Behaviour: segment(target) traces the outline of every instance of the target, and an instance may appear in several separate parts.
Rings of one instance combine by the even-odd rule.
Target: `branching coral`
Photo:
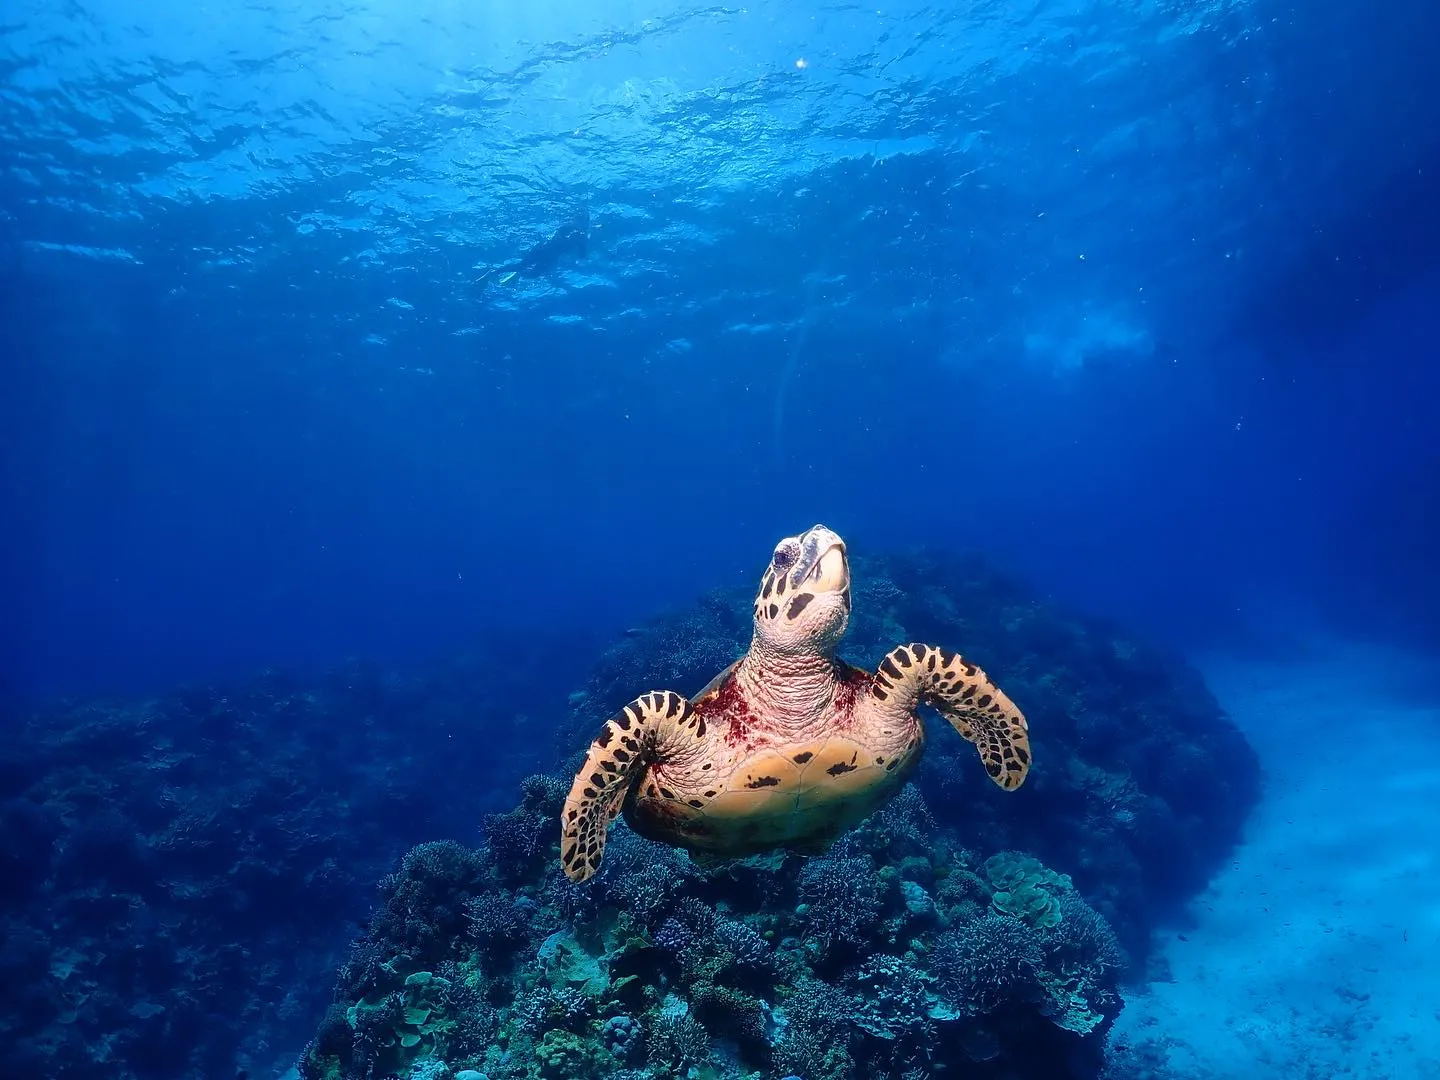
[[[464,907],[469,936],[481,953],[491,958],[500,958],[515,948],[525,939],[530,924],[526,912],[509,893],[497,891],[488,891],[466,900]]]
[[[555,823],[568,786],[558,776],[534,775],[522,782],[522,803],[507,813],[486,815],[483,828],[487,853],[493,872],[502,884],[513,885],[524,880],[558,843],[558,834]]]
[[[643,839],[621,823],[614,827],[607,842],[605,860],[591,887],[604,901],[618,906],[639,926],[653,926],[668,912],[675,898],[700,875],[685,852]]]
[[[1077,895],[1070,891],[1056,898],[1056,919],[1039,928],[1020,918],[989,912],[939,937],[930,951],[929,968],[938,995],[962,1015],[981,1016],[1013,1002],[1038,1002],[1044,1014],[1060,1027],[1086,1036],[1119,1012],[1118,977],[1126,961],[1112,928]]]
[[[938,936],[930,951],[929,967],[938,992],[964,1015],[982,1015],[1010,1000],[1022,1000],[1035,992],[1045,960],[1039,939],[1033,928],[1016,918],[991,912]]]
[[[1066,892],[1059,897],[1060,920],[1041,937],[1052,962],[1066,968],[1082,968],[1099,973],[1118,974],[1126,968],[1128,962],[1113,927],[1075,892]]]
[[[436,973],[445,981],[446,991],[443,1005],[448,1023],[444,1035],[444,1056],[455,1061],[478,1061],[483,1059],[499,1028],[501,1014],[486,998],[484,979],[476,969],[447,962]]]
[[[437,964],[450,956],[466,927],[465,904],[482,882],[485,867],[479,852],[450,841],[437,841],[419,845],[406,854],[398,870],[381,881],[382,906],[372,919],[369,937],[389,950],[391,955],[408,954],[419,966]]]
[[[708,1061],[711,1050],[711,1038],[704,1026],[688,1011],[681,1014],[663,1011],[655,1018],[646,1035],[645,1046],[647,1063],[661,1075],[684,1075],[688,1068]]]
[[[747,924],[731,919],[722,919],[717,922],[713,932],[715,942],[719,948],[730,957],[734,967],[748,972],[763,974],[771,972],[774,965],[774,955],[771,947],[760,934]]]
[[[831,856],[811,861],[799,875],[799,890],[804,904],[803,913],[807,933],[827,949],[838,943],[860,944],[871,934],[881,909],[883,888],[871,859],[863,856]]]
[[[936,822],[920,790],[914,784],[908,784],[865,823],[864,830],[878,832],[884,853],[891,859],[912,856],[928,857],[933,851]]]
[[[911,965],[894,956],[878,954],[866,960],[852,976],[851,983],[857,993],[853,1015],[858,1027],[884,1040],[906,1040],[926,1045],[933,1040],[934,1024],[930,1016],[929,995],[924,981]]]
[[[766,1035],[766,1012],[760,1000],[734,988],[707,983],[701,983],[691,988],[690,997],[695,1016],[707,1030],[737,1043],[742,1054],[757,1068],[765,1065],[769,1056],[769,1049]]]
[[[851,1080],[855,1073],[855,1063],[850,1051],[854,1036],[849,1018],[853,1005],[848,996],[837,987],[813,978],[805,978],[798,983],[783,1003],[784,1027],[774,1053],[775,1068],[811,1080]]]

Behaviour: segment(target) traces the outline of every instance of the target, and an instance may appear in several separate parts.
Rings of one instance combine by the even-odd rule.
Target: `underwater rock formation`
[[[641,839],[620,823],[612,836],[613,854],[592,883],[572,885],[559,870],[556,819],[565,784],[559,775],[531,778],[514,813],[492,819],[492,833],[481,851],[446,843],[416,847],[382,886],[383,902],[337,982],[335,1003],[298,1066],[302,1080],[485,1077],[489,1080],[654,1080],[685,1076],[711,1080],[920,1078],[943,1066],[969,1077],[1084,1078],[1101,1074],[1105,1031],[1120,1009],[1119,983],[1126,961],[1113,930],[1064,877],[1023,853],[1000,852],[983,861],[959,842],[956,830],[940,827],[913,785],[819,859],[777,854],[702,868],[682,852]],[[513,854],[522,831],[544,855],[518,870]]]

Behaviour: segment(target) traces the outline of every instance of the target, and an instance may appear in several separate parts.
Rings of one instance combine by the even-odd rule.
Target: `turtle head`
[[[844,634],[851,609],[851,580],[845,544],[838,535],[820,524],[801,534],[780,540],[764,573],[755,603],[754,627],[757,644],[786,653],[830,652]]]

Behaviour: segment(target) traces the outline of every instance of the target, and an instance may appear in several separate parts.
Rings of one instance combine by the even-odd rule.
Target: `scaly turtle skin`
[[[754,607],[754,633],[749,651],[691,701],[672,691],[652,692],[636,699],[603,725],[572,785],[562,813],[561,859],[565,875],[577,882],[590,878],[600,867],[608,826],[621,812],[637,833],[666,844],[721,856],[738,856],[779,848],[817,854],[894,795],[918,762],[926,740],[916,706],[931,705],[966,739],[975,744],[987,773],[1003,790],[1016,790],[1025,779],[1031,762],[1026,718],[980,669],[949,650],[916,643],[893,648],[873,674],[854,668],[833,655],[851,611],[851,582],[845,546],[839,536],[819,524],[803,534],[780,541],[766,569]]]

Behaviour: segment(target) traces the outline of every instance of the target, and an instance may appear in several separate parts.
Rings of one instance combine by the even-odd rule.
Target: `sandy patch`
[[[1440,724],[1440,701],[1433,693],[1438,660],[1427,666],[1367,650],[1344,650],[1321,662],[1250,664],[1220,661],[1202,665],[1213,690],[1262,755],[1267,775],[1265,794],[1230,865],[1191,906],[1195,922],[1166,936],[1159,949],[1172,977],[1133,994],[1117,1028],[1116,1039],[1163,1049],[1175,1074],[1190,1078],[1412,1080],[1440,1078]]]

